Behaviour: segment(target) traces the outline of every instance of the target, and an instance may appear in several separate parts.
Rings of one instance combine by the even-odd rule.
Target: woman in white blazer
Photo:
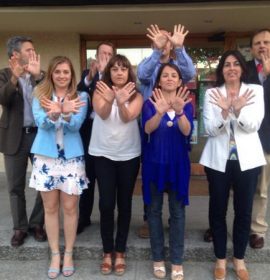
[[[217,259],[214,272],[215,279],[226,279],[226,251],[227,235],[226,214],[230,190],[231,186],[234,193],[234,210],[235,214],[233,226],[233,263],[238,279],[243,280],[250,279],[245,265],[244,258],[245,252],[248,242],[251,220],[253,196],[255,192],[258,174],[261,166],[265,164],[263,152],[257,131],[259,128],[264,115],[263,89],[260,85],[246,84],[247,68],[243,56],[237,50],[231,50],[223,53],[216,71],[217,87],[206,90],[203,115],[205,128],[208,138],[201,157],[200,162],[205,168],[209,184],[209,222],[213,234],[214,252]]]

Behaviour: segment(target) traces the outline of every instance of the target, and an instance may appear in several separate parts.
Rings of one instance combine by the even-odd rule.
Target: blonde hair
[[[64,56],[57,56],[53,58],[52,58],[49,64],[47,72],[43,80],[35,87],[34,94],[39,100],[44,97],[51,99],[54,90],[54,84],[52,79],[52,75],[54,71],[59,64],[66,63],[69,65],[71,72],[71,81],[68,88],[68,92],[67,92],[70,96],[71,99],[75,99],[77,96],[77,85],[76,81],[75,72],[71,61],[68,57]]]

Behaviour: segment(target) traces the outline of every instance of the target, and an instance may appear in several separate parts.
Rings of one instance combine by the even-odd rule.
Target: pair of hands
[[[67,95],[62,103],[59,99],[58,101],[53,101],[45,97],[41,99],[41,105],[47,112],[48,116],[55,120],[59,118],[60,114],[64,114],[77,113],[79,112],[80,107],[85,106],[86,103],[80,100],[80,97],[71,100],[69,95]]]
[[[136,93],[135,83],[131,82],[127,83],[124,87],[120,89],[114,86],[113,85],[111,89],[108,85],[102,81],[98,81],[96,85],[96,93],[101,96],[104,100],[111,104],[113,103],[114,99],[116,99],[118,106],[122,106],[123,105],[129,100],[132,95]]]
[[[212,90],[210,95],[211,99],[209,102],[216,105],[226,112],[228,113],[230,109],[231,110],[237,115],[239,114],[242,108],[249,105],[255,103],[251,101],[254,97],[253,90],[248,89],[240,96],[236,96],[236,94],[228,94],[228,96],[224,96],[218,88]]]
[[[164,115],[168,110],[173,109],[177,115],[183,113],[183,110],[186,104],[192,101],[192,98],[189,97],[190,93],[187,87],[180,87],[178,91],[175,95],[170,98],[170,102],[167,102],[160,88],[155,88],[153,92],[152,91],[153,98],[149,99],[154,106],[156,110],[156,112],[160,115]]]
[[[31,51],[29,55],[28,63],[23,64],[21,60],[16,53],[9,59],[9,66],[12,72],[12,75],[17,79],[21,76],[26,72],[27,72],[34,76],[34,77],[38,77],[39,76],[41,71],[40,60],[40,55],[38,55],[34,52],[36,51]]]
[[[171,34],[166,32],[167,33],[162,32],[159,28],[158,25],[154,24],[156,25],[151,25],[149,26],[151,27],[147,28],[148,34],[146,34],[147,37],[151,40],[152,40],[154,46],[158,49],[163,49],[165,46],[168,40],[169,40],[174,48],[182,48],[184,43],[185,38],[189,32],[187,29],[185,32],[185,28],[182,24],[174,25],[174,29],[172,37]]]
[[[87,80],[90,81],[92,80],[97,73],[103,73],[106,66],[111,57],[108,57],[110,56],[104,54],[100,54],[98,58],[98,60],[94,59],[91,60],[89,67],[89,72],[87,76]]]

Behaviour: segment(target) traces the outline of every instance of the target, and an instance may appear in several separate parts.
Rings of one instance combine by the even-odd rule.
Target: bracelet
[[[184,114],[185,116],[185,113],[183,109],[182,113],[178,114],[176,114],[180,119]]]
[[[61,113],[61,117],[64,118],[66,118],[71,117],[72,113],[71,112],[66,114],[65,113]]]

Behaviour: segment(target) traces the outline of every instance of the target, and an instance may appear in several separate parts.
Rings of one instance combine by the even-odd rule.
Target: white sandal
[[[184,275],[183,270],[177,271],[179,270],[173,270],[171,273],[171,280],[182,280],[184,279]]]
[[[160,279],[164,279],[166,276],[166,270],[165,265],[159,265],[157,266],[153,265],[153,273],[156,278]]]

